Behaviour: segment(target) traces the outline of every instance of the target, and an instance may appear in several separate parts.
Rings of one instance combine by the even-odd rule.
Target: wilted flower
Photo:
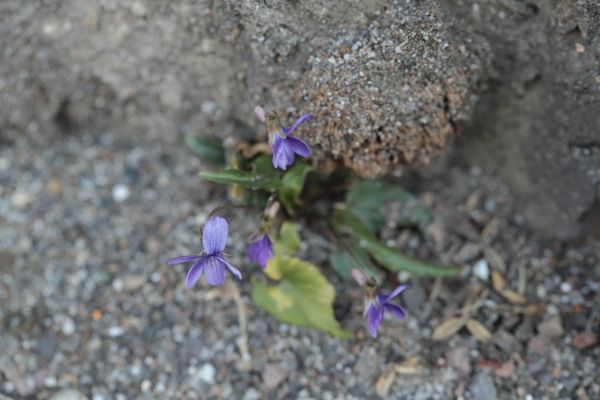
[[[373,281],[369,281],[363,273],[357,269],[353,269],[352,274],[356,281],[363,287],[366,292],[364,314],[367,318],[369,331],[373,338],[377,338],[377,330],[383,319],[385,310],[395,317],[401,320],[405,319],[406,314],[403,308],[389,302],[409,287],[406,285],[400,285],[389,294],[385,295],[377,295],[376,286]]]
[[[248,245],[248,256],[251,261],[257,264],[262,268],[265,268],[268,260],[269,259],[274,256],[274,252],[273,248],[272,243],[267,233],[265,233],[262,238],[256,241],[252,242]]]
[[[284,170],[288,167],[293,164],[296,154],[304,157],[308,157],[312,154],[309,146],[303,140],[291,135],[300,124],[313,118],[312,114],[306,114],[297,119],[291,127],[286,129],[282,127],[279,117],[275,112],[266,112],[262,107],[258,106],[255,109],[255,113],[258,118],[266,124],[269,136],[272,141],[273,159],[273,165],[277,168]]]
[[[240,271],[229,263],[223,257],[223,253],[228,235],[228,223],[224,218],[218,217],[211,217],[204,226],[202,239],[203,243],[203,252],[199,255],[193,255],[177,257],[168,261],[168,265],[175,265],[181,263],[195,261],[190,269],[187,276],[187,285],[190,289],[198,280],[203,272],[209,285],[223,285],[225,281],[225,272],[228,270],[239,279],[243,279]]]

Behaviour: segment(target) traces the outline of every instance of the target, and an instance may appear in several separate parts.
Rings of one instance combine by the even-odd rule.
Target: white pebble
[[[112,326],[114,327],[110,327],[108,331],[109,336],[114,337],[122,336],[123,335],[125,331],[124,331],[123,327],[119,326]]]
[[[141,391],[144,392],[148,392],[151,388],[151,384],[150,380],[147,380],[147,379],[143,381],[141,385]]]
[[[120,185],[115,185],[112,190],[112,194],[114,202],[122,202],[126,200],[130,195],[130,191],[128,187],[126,185],[118,184]]]
[[[481,260],[477,261],[473,267],[473,274],[478,278],[483,281],[488,281],[489,277],[489,269],[487,261],[484,259],[479,259]]]
[[[214,366],[212,364],[206,363],[204,364],[203,364],[198,372],[198,376],[201,381],[210,384],[212,384],[214,381],[216,371]]]
[[[560,284],[560,288],[563,293],[567,293],[571,292],[572,288],[572,285],[568,282],[563,282]]]
[[[69,317],[65,317],[62,324],[62,333],[67,336],[71,335],[75,332],[76,328],[74,321]]]

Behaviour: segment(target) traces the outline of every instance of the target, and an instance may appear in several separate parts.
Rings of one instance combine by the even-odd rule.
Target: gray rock
[[[600,123],[600,63],[600,3],[595,0],[547,2],[483,2],[471,0],[454,0],[444,3],[451,13],[459,14],[465,21],[465,29],[480,33],[492,47],[492,68],[488,71],[490,88],[482,97],[474,112],[474,117],[465,130],[465,139],[461,146],[461,157],[478,164],[492,167],[500,172],[509,182],[513,191],[519,198],[523,212],[533,226],[547,236],[570,238],[597,227],[598,204],[597,189],[600,182],[600,148],[598,144],[598,127]]]
[[[71,389],[65,389],[58,392],[51,396],[49,400],[85,400],[89,399],[86,396],[79,392],[75,390]]]
[[[479,399],[494,400],[498,398],[496,389],[494,381],[490,374],[488,370],[483,370],[479,372],[475,376],[469,387],[469,391],[470,391],[474,399]]]

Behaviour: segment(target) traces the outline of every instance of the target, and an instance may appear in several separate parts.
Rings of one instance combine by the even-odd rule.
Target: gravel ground
[[[435,211],[436,219],[424,235],[416,231],[385,229],[388,243],[416,256],[465,266],[463,277],[441,282],[414,280],[402,300],[410,314],[405,322],[386,320],[376,341],[366,334],[358,291],[334,279],[340,295],[335,310],[344,327],[357,333],[357,340],[342,342],[313,330],[279,324],[249,302],[247,284],[241,285],[249,319],[249,343],[253,361],[251,370],[241,365],[236,342],[239,336],[236,307],[230,292],[200,285],[190,291],[184,286],[185,268],[166,266],[166,259],[198,249],[200,231],[208,212],[222,201],[227,192],[196,177],[202,166],[173,135],[161,139],[111,132],[58,135],[48,144],[39,144],[21,135],[2,143],[0,150],[0,318],[0,398],[51,399],[281,399],[362,399],[378,397],[394,399],[600,399],[600,349],[597,345],[600,277],[598,239],[588,238],[577,243],[543,242],[527,229],[504,182],[491,171],[450,159],[440,167],[407,178],[405,183]],[[432,341],[433,329],[465,304],[470,292],[478,293],[479,307],[469,315],[484,324],[493,336],[488,343],[479,343],[465,328],[446,341]],[[233,215],[229,249],[235,263],[247,271],[252,268],[239,256],[251,221],[241,214]],[[324,239],[303,231],[306,257],[327,269]],[[505,277],[508,286],[526,302],[511,301],[494,290],[489,280],[492,269]]]

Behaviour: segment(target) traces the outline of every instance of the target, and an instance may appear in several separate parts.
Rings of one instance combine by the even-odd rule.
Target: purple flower
[[[311,156],[311,151],[306,142],[292,135],[295,130],[301,123],[313,119],[312,114],[306,114],[297,119],[291,127],[286,129],[282,127],[278,115],[273,112],[266,112],[262,107],[258,106],[255,109],[255,114],[260,120],[265,122],[269,136],[273,138],[273,144],[272,148],[273,154],[273,165],[277,168],[284,170],[288,167],[293,164],[296,154],[305,157]]]
[[[404,309],[397,305],[390,303],[390,301],[409,287],[406,285],[400,285],[391,293],[387,295],[374,295],[371,299],[367,299],[366,303],[365,312],[367,319],[370,333],[373,338],[377,337],[377,330],[383,319],[384,311],[387,311],[395,317],[401,320],[405,318],[406,316]]]
[[[261,239],[253,242],[248,245],[248,256],[251,261],[257,264],[262,268],[265,268],[267,262],[270,258],[274,256],[274,252],[273,248],[272,243],[267,233],[265,233]]]
[[[225,275],[226,269],[239,279],[243,279],[240,271],[229,263],[223,257],[223,253],[228,235],[228,224],[226,220],[220,217],[211,217],[204,226],[202,239],[203,243],[203,252],[199,255],[193,255],[177,257],[168,261],[168,265],[174,265],[186,262],[194,262],[187,275],[187,284],[188,288],[192,288],[203,272],[209,285],[223,285],[225,281]]]

